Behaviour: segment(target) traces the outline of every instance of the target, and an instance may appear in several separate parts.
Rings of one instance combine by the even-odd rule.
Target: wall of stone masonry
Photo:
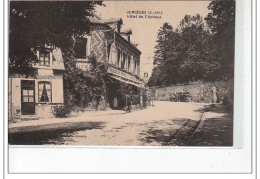
[[[184,92],[186,91],[190,93],[192,103],[193,102],[200,102],[211,103],[213,99],[213,89],[214,85],[218,90],[219,100],[219,102],[223,102],[223,100],[228,100],[226,101],[232,105],[233,105],[233,101],[234,89],[233,84],[234,82],[232,78],[231,80],[225,81],[213,82],[203,83],[199,82],[191,84],[183,85],[174,85],[166,87],[160,87],[156,88],[157,92],[157,100],[170,100],[170,95],[180,92]]]

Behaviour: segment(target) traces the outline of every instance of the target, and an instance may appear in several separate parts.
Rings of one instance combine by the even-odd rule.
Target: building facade
[[[122,108],[126,103],[119,94],[119,90],[122,84],[126,84],[132,87],[133,91],[132,95],[140,98],[140,89],[144,87],[143,82],[140,77],[140,57],[141,53],[137,46],[131,42],[131,37],[132,33],[131,29],[124,26],[122,19],[102,19],[95,15],[93,17],[89,17],[91,31],[75,41],[75,53],[77,60],[77,67],[83,70],[87,71],[90,66],[89,57],[93,54],[99,62],[104,62],[108,64],[108,70],[109,78],[107,82],[107,95],[105,98],[108,105],[112,108]],[[53,117],[53,106],[64,105],[63,72],[65,71],[61,50],[47,47],[37,50],[36,55],[40,62],[32,66],[36,69],[36,73],[34,77],[28,77],[18,74],[9,75],[8,99],[9,105],[8,107],[9,119],[13,120],[18,119],[33,119]]]
[[[138,96],[140,89],[144,86],[141,78],[140,77],[140,57],[141,53],[136,44],[132,44],[131,40],[132,30],[124,26],[122,19],[103,19],[95,15],[92,17],[88,17],[90,22],[90,26],[91,30],[89,34],[85,35],[84,38],[78,39],[75,45],[75,50],[77,58],[77,66],[84,70],[88,70],[90,64],[88,58],[92,53],[96,57],[97,61],[104,62],[108,64],[108,72],[110,80],[107,84],[108,89],[107,98],[110,108],[120,108],[125,105],[120,96],[118,91],[121,84],[126,84],[130,85],[133,89],[134,95]]]
[[[63,61],[62,56],[61,50],[59,49],[43,48],[45,49],[37,50],[37,58],[39,59],[39,63],[36,64],[32,67],[36,68],[36,72],[35,77],[26,77],[18,74],[14,74],[9,76],[8,101],[9,107],[9,119],[15,120],[16,119],[43,118],[50,117],[53,115],[52,111],[52,107],[57,105],[61,105],[64,103],[63,78],[63,71],[65,70]]]

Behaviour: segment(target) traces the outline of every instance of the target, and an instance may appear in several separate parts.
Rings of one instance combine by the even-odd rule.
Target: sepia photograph
[[[233,123],[234,100],[235,42],[235,24],[236,0],[190,1],[32,1],[10,1],[9,3],[8,82],[8,144],[14,146],[22,145],[71,146],[118,146],[225,147],[230,147],[234,146]]]

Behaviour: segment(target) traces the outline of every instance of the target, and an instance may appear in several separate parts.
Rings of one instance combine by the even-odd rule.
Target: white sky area
[[[200,14],[202,17],[206,17],[209,11],[207,7],[211,1],[106,1],[103,3],[107,6],[105,7],[98,6],[96,10],[98,15],[105,19],[110,18],[122,18],[124,25],[131,28],[133,33],[131,36],[131,41],[138,44],[138,49],[142,52],[141,59],[141,71],[146,71],[150,73],[153,67],[153,57],[155,49],[154,48],[156,44],[158,29],[164,24],[162,23],[168,22],[175,29],[179,24],[185,15],[193,15]],[[161,19],[135,18],[127,18],[127,11],[137,11],[135,10],[144,11],[162,11],[163,13]]]

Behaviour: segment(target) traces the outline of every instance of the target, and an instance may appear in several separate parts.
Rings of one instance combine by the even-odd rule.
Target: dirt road
[[[147,109],[125,113],[118,111],[113,111],[107,112],[102,115],[91,115],[87,112],[83,113],[79,116],[69,119],[51,119],[35,122],[34,122],[33,126],[26,126],[26,124],[14,124],[10,130],[18,130],[9,136],[10,140],[9,141],[10,144],[29,144],[36,145],[40,144],[69,145],[81,145],[126,146],[138,146],[187,145],[191,136],[198,126],[203,112],[203,109],[206,104],[196,103],[189,103],[158,101],[154,105],[147,108]],[[26,127],[30,127],[29,131],[23,131]]]

